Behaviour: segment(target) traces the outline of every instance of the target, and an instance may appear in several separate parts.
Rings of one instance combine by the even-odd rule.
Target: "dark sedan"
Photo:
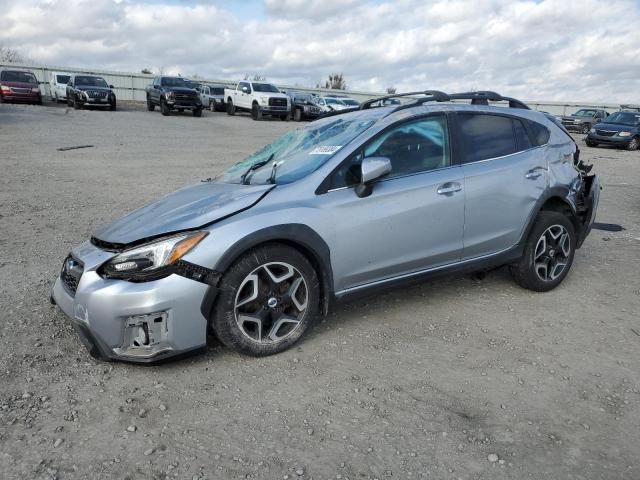
[[[608,116],[605,122],[599,123],[590,129],[586,139],[587,146],[594,147],[601,145],[609,145],[627,149],[628,150],[637,150],[640,146],[640,112],[626,111],[619,111]]]

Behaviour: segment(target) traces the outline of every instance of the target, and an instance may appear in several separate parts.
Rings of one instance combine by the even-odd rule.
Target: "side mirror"
[[[365,197],[370,195],[372,191],[372,187],[371,182],[384,176],[391,172],[392,168],[390,159],[386,157],[365,157],[362,162],[361,167],[361,183],[355,187],[355,192],[358,197]]]
[[[112,85],[109,85],[110,90],[111,89],[112,89],[116,88]]]
[[[242,87],[242,89],[241,89],[243,93],[248,93],[248,88],[246,87]]]

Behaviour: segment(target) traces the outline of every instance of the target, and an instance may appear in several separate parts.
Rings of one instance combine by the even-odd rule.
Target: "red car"
[[[10,70],[4,70],[0,72],[0,102],[5,103],[5,102],[18,103],[42,104],[42,96],[38,81],[33,73],[28,71]]]

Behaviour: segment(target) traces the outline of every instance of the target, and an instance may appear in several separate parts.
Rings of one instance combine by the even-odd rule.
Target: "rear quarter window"
[[[544,126],[534,121],[527,120],[527,126],[530,132],[530,135],[535,146],[540,146],[545,145],[549,142],[550,136],[550,131]]]

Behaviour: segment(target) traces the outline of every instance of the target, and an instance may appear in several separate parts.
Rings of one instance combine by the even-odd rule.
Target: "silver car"
[[[94,231],[90,240],[71,250],[53,287],[52,300],[68,316],[91,353],[101,359],[152,362],[204,348],[210,329],[228,347],[255,356],[274,354],[292,346],[329,307],[333,300],[455,271],[475,271],[507,264],[517,284],[535,291],[547,291],[559,285],[569,272],[575,254],[592,227],[599,198],[599,181],[580,160],[577,145],[556,120],[529,109],[521,102],[490,92],[456,94],[428,91],[403,104],[372,108],[378,98],[345,112],[336,112],[289,133],[229,169],[217,179],[181,189]],[[492,105],[494,101],[508,102],[509,107]]]

